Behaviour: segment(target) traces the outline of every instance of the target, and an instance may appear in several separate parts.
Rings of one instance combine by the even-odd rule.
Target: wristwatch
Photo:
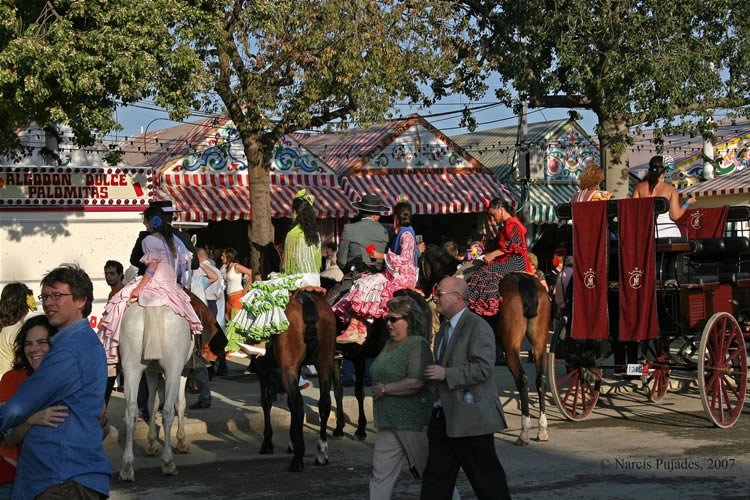
[[[382,395],[386,395],[386,384],[381,384],[382,390]]]

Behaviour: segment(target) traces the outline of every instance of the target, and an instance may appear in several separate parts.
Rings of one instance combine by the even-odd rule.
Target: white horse
[[[120,475],[121,480],[134,481],[133,435],[138,415],[137,400],[138,389],[142,374],[152,364],[158,364],[165,376],[165,393],[163,409],[164,444],[162,455],[162,472],[166,475],[177,475],[177,469],[174,463],[171,442],[171,429],[176,407],[178,420],[177,440],[176,449],[182,453],[187,453],[189,449],[184,428],[185,392],[186,378],[182,376],[183,369],[192,352],[193,339],[188,321],[176,314],[168,306],[144,307],[135,302],[126,308],[122,318],[119,349],[123,373],[126,403],[125,418],[127,434]],[[154,456],[158,454],[157,434],[155,424],[155,403],[159,374],[149,368],[146,372],[149,390],[149,412],[151,416],[149,424],[148,443],[145,449],[146,456]],[[148,359],[144,360],[144,353]]]

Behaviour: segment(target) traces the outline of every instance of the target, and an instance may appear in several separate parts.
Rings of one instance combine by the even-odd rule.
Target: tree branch
[[[745,98],[721,98],[699,102],[683,107],[677,106],[673,106],[668,109],[667,114],[674,117],[687,115],[694,112],[723,108],[737,108],[750,105],[750,97]],[[630,119],[628,125],[633,126],[641,124],[650,119],[652,115],[648,112],[633,114]]]

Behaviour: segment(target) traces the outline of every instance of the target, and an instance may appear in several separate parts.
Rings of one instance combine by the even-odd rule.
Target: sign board
[[[114,211],[143,210],[153,196],[154,180],[152,168],[96,167],[50,167],[0,166],[0,210],[13,209],[46,209]]]

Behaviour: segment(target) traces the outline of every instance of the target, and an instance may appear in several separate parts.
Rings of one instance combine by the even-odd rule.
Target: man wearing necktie
[[[445,278],[439,284],[434,294],[437,311],[446,318],[438,332],[435,344],[437,364],[426,366],[425,376],[437,386],[439,394],[428,429],[429,455],[422,482],[421,499],[451,499],[459,468],[463,469],[479,499],[501,499],[510,498],[506,477],[495,450],[493,434],[507,427],[494,382],[495,341],[493,331],[487,322],[468,309],[468,290],[465,282],[457,278]]]

